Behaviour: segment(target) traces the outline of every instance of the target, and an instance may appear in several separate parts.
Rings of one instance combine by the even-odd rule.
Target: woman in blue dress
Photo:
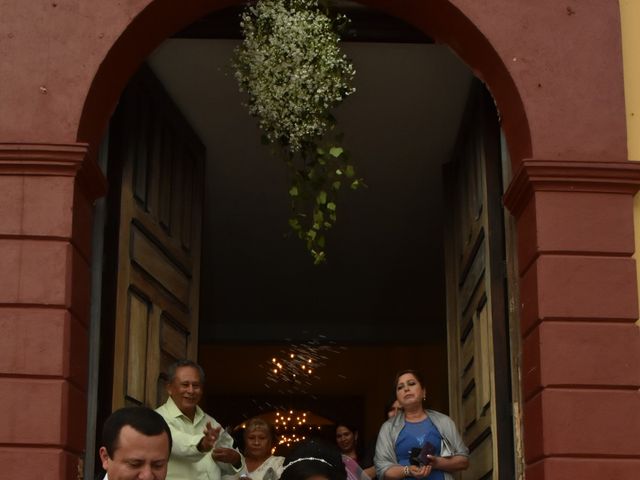
[[[424,410],[423,403],[426,397],[426,392],[420,375],[411,369],[398,373],[394,382],[396,397],[402,409],[398,414],[384,423],[379,432],[374,460],[378,479],[383,480],[422,479],[427,477],[431,480],[452,480],[452,472],[468,469],[469,464],[468,457],[469,453],[453,421],[448,416],[433,410]]]

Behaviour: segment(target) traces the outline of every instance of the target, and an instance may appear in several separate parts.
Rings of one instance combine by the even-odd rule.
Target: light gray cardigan
[[[405,424],[404,412],[399,411],[397,415],[386,421],[382,426],[379,432],[376,445],[374,461],[375,465],[377,478],[380,480],[384,480],[384,474],[389,468],[398,464],[395,449],[395,444],[400,433]],[[458,455],[469,456],[469,450],[464,443],[452,419],[446,415],[433,410],[426,410],[427,414],[442,437],[441,448],[441,457],[449,457]],[[447,472],[443,472],[446,480],[453,479],[453,476]]]

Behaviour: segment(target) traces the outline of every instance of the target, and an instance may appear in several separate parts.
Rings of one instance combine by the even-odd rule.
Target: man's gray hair
[[[167,382],[170,383],[175,379],[176,372],[178,368],[185,367],[191,367],[196,369],[199,373],[200,383],[205,384],[205,376],[203,368],[200,365],[193,361],[188,359],[179,359],[169,366],[167,370]]]

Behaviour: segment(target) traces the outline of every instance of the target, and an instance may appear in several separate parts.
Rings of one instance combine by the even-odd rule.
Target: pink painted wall
[[[528,480],[635,478],[640,468],[640,336],[634,323],[638,316],[632,224],[632,198],[640,182],[638,168],[627,163],[618,2],[584,1],[569,5],[555,1],[473,0],[372,0],[363,2],[405,19],[450,46],[487,83],[498,104],[516,173],[505,201],[518,220],[524,356],[525,444]],[[217,0],[177,2],[170,0],[133,0],[121,2],[54,0],[47,2],[1,0],[0,63],[0,244],[0,406],[5,418],[0,425],[0,470],[10,479],[75,479],[84,444],[87,339],[92,201],[104,192],[104,181],[95,164],[94,154],[120,92],[139,63],[166,37],[209,11],[237,2]]]

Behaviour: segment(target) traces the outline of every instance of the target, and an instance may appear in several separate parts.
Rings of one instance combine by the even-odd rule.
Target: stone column
[[[631,162],[593,162],[536,160],[524,160],[505,196],[505,203],[517,219],[521,300],[521,324],[523,348],[522,379],[524,406],[524,437],[527,480],[561,480],[572,478],[591,480],[606,478],[634,479],[640,470],[640,331],[635,323],[639,316],[634,258],[633,197],[640,184],[640,164]]]
[[[90,297],[90,256],[93,200],[104,193],[107,184],[95,162],[87,158],[87,146],[83,144],[62,145],[0,144],[0,287],[0,409],[3,418],[0,424],[0,463],[3,477],[22,480],[78,478],[85,442],[89,307]]]

